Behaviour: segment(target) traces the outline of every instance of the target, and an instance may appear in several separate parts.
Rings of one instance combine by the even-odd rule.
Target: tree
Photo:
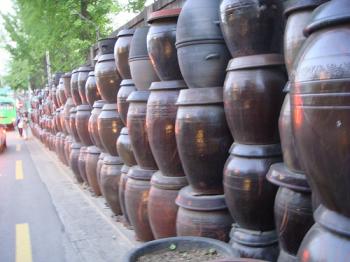
[[[128,0],[128,5],[126,6],[126,10],[130,12],[134,12],[134,13],[142,11],[145,5],[146,0]]]

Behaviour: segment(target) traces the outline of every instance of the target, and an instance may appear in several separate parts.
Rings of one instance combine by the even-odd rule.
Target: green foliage
[[[128,0],[128,6],[127,4],[126,9],[127,11],[136,13],[142,11],[144,7],[146,0]]]

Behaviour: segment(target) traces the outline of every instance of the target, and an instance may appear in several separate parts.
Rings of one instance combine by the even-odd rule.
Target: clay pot
[[[235,224],[234,224],[232,229],[230,233],[230,243],[234,252],[238,253],[238,257],[260,259],[273,262],[277,261],[277,259],[279,252],[277,237],[276,231],[266,231],[268,232],[255,231],[244,229]]]
[[[117,40],[117,38],[111,37],[112,38],[107,38],[99,39],[98,42],[99,55],[112,54],[113,54],[114,50],[114,47]]]
[[[148,138],[148,130],[146,126],[146,122],[147,102],[150,92],[148,91],[133,91],[129,96],[127,100],[129,103],[129,108],[127,116],[127,125],[130,139],[132,147],[134,151],[135,158],[137,163],[141,169],[156,170],[157,166],[153,157],[149,143]]]
[[[176,222],[178,207],[175,203],[175,199],[177,198],[179,190],[187,185],[186,177],[168,177],[164,176],[161,172],[157,172],[152,176],[151,183],[151,188],[149,193],[148,206],[149,219],[151,227],[153,234],[156,239],[169,237],[176,236]],[[159,210],[162,210],[162,216],[159,215]]]
[[[63,113],[64,123],[65,128],[69,135],[70,133],[71,135],[72,131],[69,124],[70,116],[70,112],[74,105],[73,101],[71,97],[68,97],[67,101],[64,107]]]
[[[62,106],[60,112],[58,121],[60,122],[61,129],[64,134],[68,134],[68,127],[66,127],[65,123],[64,106]]]
[[[123,164],[120,158],[108,155],[107,154],[104,158],[102,167],[100,173],[100,178],[101,188],[102,194],[115,215],[122,215],[120,204],[118,190],[119,192],[119,182],[121,174],[121,169]]]
[[[244,145],[235,143],[230,150],[231,154],[226,163],[224,170],[224,182],[223,180],[226,201],[231,214],[239,226],[245,229],[260,231],[269,231],[275,229],[274,218],[274,200],[278,188],[267,181],[266,176],[271,165],[277,162],[281,162],[281,151],[279,145]]]
[[[61,77],[63,80],[63,86],[65,95],[67,98],[67,99],[71,98],[71,73],[67,73],[65,74]]]
[[[176,101],[177,101],[180,91],[180,90],[188,88],[187,87],[184,81],[167,81],[163,82],[153,82],[150,88],[151,92],[147,104],[146,125],[148,129],[148,137],[151,149],[155,160],[159,168],[164,176],[184,176],[184,173],[178,153],[175,136],[175,123],[177,111]]]
[[[118,111],[123,122],[126,127],[127,124],[127,114],[129,106],[129,104],[127,101],[128,96],[134,91],[136,90],[133,80],[129,79],[125,80],[123,80],[120,85],[120,88],[117,95],[117,105]]]
[[[70,149],[73,142],[72,137],[70,136],[66,136],[64,146],[64,150],[65,162],[69,167],[70,155]]]
[[[104,157],[108,155],[108,154],[101,152],[101,154],[99,156],[97,164],[96,171],[97,181],[101,192],[101,182],[100,178],[101,170],[103,165]]]
[[[82,146],[80,149],[80,151],[78,159],[78,166],[80,175],[84,182],[88,185],[89,185],[88,178],[87,180],[86,167],[86,162],[87,152],[87,148],[86,146]]]
[[[149,56],[152,62],[152,64],[160,80],[165,81],[174,80],[178,80],[182,79],[182,77],[178,63],[177,52],[175,45],[176,39],[176,26],[177,22],[181,9],[179,8],[177,9],[167,9],[158,11],[151,13],[148,19],[148,23],[151,25],[147,37],[147,47]]]
[[[189,88],[208,87],[223,86],[225,75],[225,69],[230,58],[230,54],[226,47],[219,25],[219,13],[218,11],[221,0],[206,1],[198,0],[189,0],[185,2],[178,19],[176,35],[176,45],[179,64],[182,75]]]
[[[83,145],[88,146],[92,145],[93,144],[91,139],[90,136],[88,128],[89,119],[91,115],[91,107],[88,105],[84,105],[77,106],[76,120],[75,125],[76,123],[76,129],[80,139]]]
[[[101,95],[102,99],[107,101],[110,103],[115,103],[117,100],[117,94],[119,89],[120,81],[121,83],[121,78],[118,72],[117,72],[113,54],[100,55],[97,63],[95,67],[95,77],[98,91]]]
[[[126,165],[130,167],[135,165],[137,164],[135,158],[133,149],[131,145],[130,138],[128,132],[128,130],[125,126],[121,131],[117,141],[117,150],[119,155],[122,159],[125,164]]]
[[[126,226],[131,226],[130,220],[128,215],[127,213],[125,199],[125,194],[126,184],[128,179],[128,175],[127,175],[130,168],[130,167],[124,164],[121,170],[121,176],[119,182],[119,186],[118,193],[120,206],[124,219],[124,221],[123,221]]]
[[[69,165],[73,172],[76,178],[76,179],[79,183],[83,183],[83,180],[80,174],[79,166],[78,161],[80,153],[81,145],[81,144],[73,142],[71,146],[69,161]]]
[[[79,73],[78,69],[75,69],[72,71],[71,78],[70,86],[71,90],[71,94],[73,101],[76,107],[77,106],[82,104],[81,98],[79,92],[78,81],[78,77]]]
[[[285,62],[289,76],[291,76],[293,68],[294,63],[304,42],[305,42],[306,38],[303,33],[304,29],[310,21],[312,15],[312,11],[318,6],[323,3],[327,2],[329,0],[288,0],[283,3],[284,7],[284,15],[287,20],[285,28],[284,39],[284,52]]]
[[[148,90],[152,82],[159,81],[159,79],[155,72],[148,54],[147,47],[147,34],[149,30],[149,27],[142,27],[136,29],[133,36],[130,47],[129,58],[129,64],[132,78],[135,84],[137,90]]]
[[[123,79],[131,79],[131,75],[130,70],[128,59],[129,59],[129,51],[131,43],[132,38],[135,30],[133,29],[124,29],[119,32],[117,36],[117,40],[114,47],[114,56],[117,70]]]
[[[62,78],[61,78],[58,86],[57,87],[56,93],[57,92],[58,92],[59,100],[60,103],[58,103],[62,106],[66,103],[67,99],[65,92],[64,85],[63,87],[63,82],[64,82]],[[49,108],[49,112],[50,114],[50,110]]]
[[[78,77],[78,86],[79,94],[83,105],[84,104],[88,104],[87,98],[86,95],[86,90],[85,86],[88,78],[89,76],[89,72],[93,71],[94,69],[93,67],[87,66],[81,66],[83,67],[79,67],[78,72],[79,72]]]
[[[65,74],[62,72],[55,72],[52,77],[52,78],[53,83],[56,87],[59,83],[60,78]]]
[[[98,131],[98,118],[102,110],[102,108],[105,104],[106,102],[103,100],[99,100],[93,103],[93,110],[91,111],[91,115],[89,119],[88,128],[89,133],[92,141],[94,145],[98,147],[100,150],[104,150]]]
[[[229,233],[233,220],[228,211],[225,201],[224,195],[204,195],[198,194],[189,186],[188,186],[180,190],[179,194],[176,200],[176,203],[179,207],[177,218],[176,227],[178,236],[197,236],[213,238],[226,242],[229,240]]]
[[[148,203],[150,186],[150,181],[152,176],[156,170],[148,170],[142,169],[137,166],[135,166],[129,169],[125,192],[125,202],[128,215],[131,223],[134,228],[137,239],[141,241],[149,241],[154,239],[153,233],[152,233],[149,221],[148,208]]]
[[[117,104],[105,104],[102,109],[97,121],[98,121],[98,131],[101,142],[106,152],[113,156],[118,156],[118,154],[116,146],[116,142],[123,127],[123,123],[122,122],[119,114],[117,110]]]
[[[175,128],[176,132],[176,138],[179,155],[188,181],[195,191],[202,193],[213,194],[220,194],[223,192],[222,183],[222,172],[232,140],[229,130],[227,126],[224,112],[222,94],[222,88],[203,88],[197,89],[182,90],[177,101],[178,109]]]
[[[224,90],[224,101],[226,118],[235,142],[243,144],[274,144],[279,143],[278,121],[279,113],[284,99],[283,89],[287,80],[285,72],[283,56],[276,54],[267,54],[263,55],[258,55],[235,58],[230,61],[227,69],[228,73],[225,81]]]
[[[76,124],[76,114],[77,112],[76,107],[72,107],[74,108],[71,108],[70,113],[69,124],[70,130],[75,142],[80,142],[80,138],[77,131]]]
[[[276,228],[279,238],[279,243],[281,250],[278,261],[282,262],[286,261],[297,262],[298,260],[296,256],[301,242],[308,231],[314,223],[311,196],[311,191],[307,182],[305,175],[292,172],[282,163],[278,163],[272,165],[266,178],[272,183],[280,187],[277,193],[274,206],[274,209]]]
[[[232,56],[233,57],[245,56],[268,53],[280,53],[283,36],[283,27],[281,1],[277,0],[263,1],[265,0],[223,0],[220,6],[220,24],[227,46],[229,49]]]
[[[96,196],[100,196],[101,194],[99,185],[97,179],[97,162],[98,162],[101,151],[95,146],[90,146],[87,148],[86,165],[86,171],[87,179],[93,191]]]
[[[92,107],[95,101],[97,101],[101,99],[101,97],[97,89],[96,81],[95,79],[95,75],[94,71],[90,71],[88,75],[88,79],[86,81],[85,89],[86,97],[88,104]]]

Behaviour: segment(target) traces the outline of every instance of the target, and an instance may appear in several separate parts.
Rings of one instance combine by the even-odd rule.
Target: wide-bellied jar
[[[230,150],[230,156],[227,161],[224,170],[224,178],[223,182],[226,201],[231,214],[234,219],[239,226],[245,229],[260,231],[267,231],[274,230],[275,226],[274,219],[274,203],[275,197],[278,187],[268,182],[266,176],[271,165],[277,162],[281,162],[281,149],[279,144],[271,145],[247,145],[234,143]]]
[[[117,72],[113,53],[109,54],[100,55],[97,63],[95,67],[95,77],[98,90],[102,98],[110,103],[115,103],[117,98],[117,94],[121,80],[121,77],[118,72]]]
[[[87,148],[86,146],[82,146],[80,149],[78,161],[78,166],[80,175],[84,182],[88,185],[89,185],[89,181],[87,180],[86,167]]]
[[[129,103],[129,107],[127,117],[127,126],[131,144],[134,151],[135,158],[138,165],[143,169],[154,170],[158,169],[155,161],[149,144],[148,135],[148,129],[146,125],[147,99],[148,100],[151,91],[133,91],[129,96],[127,100]]]
[[[69,159],[69,165],[73,172],[77,181],[82,184],[84,180],[82,178],[80,174],[79,165],[79,157],[80,153],[81,145],[80,143],[73,142],[71,146],[70,154]]]
[[[171,177],[165,176],[159,171],[152,176],[151,183],[151,188],[149,193],[148,206],[148,211],[150,223],[153,234],[156,239],[176,236],[176,222],[178,207],[175,203],[178,193],[180,189],[187,185],[186,177]],[[159,210],[162,210],[162,215],[159,215]]]
[[[86,165],[86,171],[87,179],[93,191],[96,196],[100,196],[101,194],[100,188],[97,179],[97,163],[99,159],[99,156],[101,152],[96,146],[90,146],[87,148]]]
[[[99,158],[97,164],[96,171],[97,181],[101,192],[101,188],[100,173],[103,165],[104,157],[108,155],[107,153],[101,152],[101,155],[100,153]]]
[[[63,84],[64,82],[62,77],[59,82],[59,86],[58,84],[57,88],[59,99],[61,106],[65,106],[63,105],[65,104],[67,100],[67,95],[66,97],[65,90]],[[51,101],[48,100],[47,102],[48,102],[49,109],[50,111],[50,107]]]
[[[153,67],[147,51],[147,35],[150,27],[140,27],[135,30],[134,35],[131,42],[129,56],[129,63],[131,75],[137,90],[148,90],[152,82],[159,81],[159,79]]]
[[[262,55],[257,55],[234,58],[229,63],[227,69],[227,74],[224,86],[224,105],[226,118],[235,142],[243,144],[274,144],[279,143],[278,120],[279,114],[283,101],[284,95],[283,91],[287,78],[284,67],[284,61],[283,56],[276,54],[264,54]]]
[[[189,88],[208,87],[223,86],[225,75],[225,69],[230,58],[230,54],[225,44],[219,25],[219,10],[220,0],[203,1],[201,0],[187,0],[182,9],[178,19],[176,35],[176,45],[180,69],[183,77]]]
[[[70,164],[70,158],[71,146],[73,142],[73,140],[72,136],[68,135],[69,136],[66,136],[64,148],[65,157],[68,167]]]
[[[150,89],[151,93],[148,100],[147,105],[146,123],[149,142],[154,158],[160,171],[162,171],[162,175],[167,176],[184,176],[184,173],[177,148],[175,134],[175,123],[177,111],[176,103],[181,89],[187,89],[186,83],[182,80],[172,80],[174,81],[152,82]]]
[[[102,194],[112,210],[115,215],[122,215],[120,204],[118,190],[119,192],[119,182],[121,174],[121,170],[123,163],[120,158],[116,156],[106,155],[104,158],[100,173],[100,183]]]
[[[106,102],[103,100],[99,100],[93,103],[93,110],[91,111],[91,115],[89,119],[88,128],[89,133],[93,143],[96,146],[101,150],[104,151],[104,148],[99,135],[98,128],[98,118],[101,112],[102,112],[102,108],[105,104]]]
[[[61,78],[63,79],[63,85],[65,94],[67,98],[67,99],[72,97],[71,94],[71,73],[67,72],[69,73],[65,73]]]
[[[94,71],[90,71],[88,75],[88,79],[86,81],[85,89],[86,97],[87,101],[90,106],[93,106],[94,102],[100,100],[101,98],[101,97],[98,91],[96,82],[95,75]]]
[[[127,114],[129,106],[129,104],[127,101],[128,96],[134,91],[136,90],[133,80],[129,79],[125,80],[123,80],[120,85],[120,88],[117,95],[117,105],[118,111],[123,122],[126,127],[127,124]]]
[[[304,174],[300,173],[295,173],[287,168],[284,163],[277,163],[272,165],[267,176],[268,181],[280,187],[279,188],[276,195],[274,207],[274,214],[276,229],[279,239],[280,252],[278,260],[280,262],[296,262],[299,260],[296,256],[301,243],[305,235],[314,223],[313,216],[313,211],[311,197],[311,191]]]
[[[117,36],[117,40],[114,47],[114,56],[117,70],[123,79],[131,79],[131,76],[129,64],[128,58],[129,60],[129,52],[132,38],[135,30],[133,29],[124,29],[119,32]]]
[[[77,132],[79,136],[80,140],[85,146],[89,146],[93,144],[90,136],[88,127],[89,119],[91,115],[91,107],[87,104],[82,104],[84,105],[79,105],[77,108],[76,119],[75,123]]]
[[[120,205],[124,220],[121,222],[123,222],[125,226],[130,227],[131,225],[129,217],[127,213],[125,199],[125,193],[126,185],[128,178],[128,172],[130,168],[130,167],[124,164],[122,167],[121,172],[121,176],[119,182],[119,187],[118,191],[119,201]]]
[[[348,185],[350,184],[350,165],[348,159],[350,155],[350,141],[348,137],[350,122],[350,109],[349,105],[350,91],[349,87],[350,69],[350,46],[346,44],[350,38],[350,6],[348,1],[341,0],[327,2],[315,9],[310,24],[305,28],[304,32],[308,37],[304,44],[297,63],[295,65],[295,74],[291,82],[291,105],[293,128],[298,153],[303,162],[303,166],[312,190],[319,193],[321,204],[314,216],[317,224],[310,230],[304,239],[298,253],[298,258],[302,260],[306,253],[311,261],[331,261],[335,258],[339,261],[347,261],[350,250],[350,193]],[[341,249],[335,248],[341,246]]]
[[[177,22],[181,9],[177,8],[178,9],[167,9],[161,10],[151,13],[148,19],[148,23],[150,24],[150,28],[147,37],[147,47],[149,56],[152,62],[152,64],[158,76],[161,81],[178,80],[182,79],[182,77],[178,63],[177,52],[175,45],[176,41],[176,26]]]
[[[284,55],[286,67],[289,75],[291,76],[293,68],[294,63],[304,42],[305,42],[306,38],[303,32],[304,29],[310,21],[313,11],[316,7],[330,0],[287,0],[283,2],[284,14],[287,21],[286,23],[284,37]]]
[[[118,156],[117,148],[116,147],[116,142],[118,138],[122,128],[124,127],[119,114],[117,110],[117,104],[105,104],[102,109],[101,113],[99,114],[97,122],[98,126],[98,131],[101,142],[106,152],[113,156]]]
[[[181,90],[177,103],[178,107],[175,130],[177,146],[182,165],[189,183],[195,191],[202,193],[215,194],[220,194],[223,192],[222,181],[222,173],[229,149],[232,142],[232,138],[226,122],[223,104],[222,87],[214,87],[208,88]]]
[[[127,127],[123,127],[117,140],[117,150],[119,155],[122,159],[124,162],[124,164],[130,167],[135,165],[137,164],[135,158],[133,149],[131,145],[130,138],[129,136]]]
[[[72,72],[71,77],[70,87],[71,93],[72,98],[75,105],[76,106],[80,105],[82,103],[81,98],[79,92],[78,81],[78,77],[79,73],[78,69],[74,69]]]
[[[84,104],[88,104],[87,98],[86,95],[86,90],[85,86],[90,72],[94,70],[94,68],[90,66],[80,66],[78,70],[78,86],[79,94],[83,105]]]
[[[131,224],[135,230],[136,238],[141,241],[149,241],[154,239],[154,237],[150,225],[149,221],[148,208],[148,203],[150,186],[150,181],[152,176],[156,170],[148,170],[142,169],[138,166],[134,166],[129,169],[127,181],[125,191],[125,203],[128,216],[130,220]]]
[[[225,200],[224,195],[213,195],[197,194],[189,185],[180,191],[176,200],[176,203],[179,207],[177,218],[176,227],[178,236],[196,236],[214,238],[226,242],[229,240],[229,234],[233,220],[229,213]]]
[[[220,25],[227,45],[233,58],[241,56],[245,56],[269,53],[281,53],[282,50],[281,45],[283,37],[282,6],[280,0],[271,0],[267,1],[263,0],[223,0],[220,6]]]
[[[75,142],[80,142],[80,138],[77,131],[76,126],[76,114],[77,112],[76,107],[72,107],[70,111],[69,126],[70,130]]]
[[[65,129],[69,132],[67,133],[71,134],[71,131],[72,132],[69,125],[70,114],[70,110],[74,107],[74,105],[73,101],[71,97],[68,97],[68,98],[64,106],[63,115],[64,119],[64,123]]]
[[[62,131],[64,134],[68,134],[68,127],[65,126],[65,123],[64,108],[62,105],[60,112],[58,122],[59,120],[62,130]]]
[[[113,37],[109,37],[107,38],[103,38],[98,40],[98,55],[113,54],[114,52],[114,47],[117,40],[117,38]]]

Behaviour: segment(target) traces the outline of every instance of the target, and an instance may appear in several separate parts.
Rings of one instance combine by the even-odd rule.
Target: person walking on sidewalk
[[[29,121],[28,114],[26,111],[21,119],[23,123],[23,136],[25,140],[27,140],[29,135],[29,127],[28,129],[29,125]]]
[[[18,132],[21,138],[23,135],[23,123],[21,119],[21,116],[19,115],[17,115],[16,124],[18,131]]]

